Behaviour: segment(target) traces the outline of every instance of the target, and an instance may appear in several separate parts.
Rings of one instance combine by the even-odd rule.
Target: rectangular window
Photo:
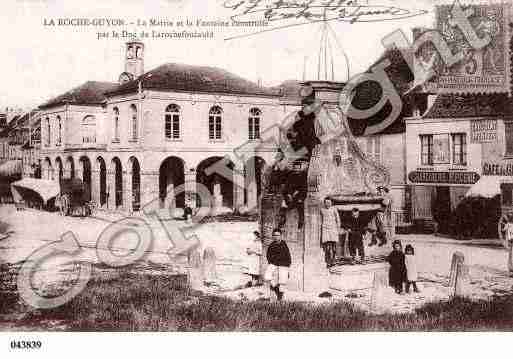
[[[420,135],[421,147],[421,164],[424,165],[432,165],[433,163],[433,136],[431,135]]]
[[[380,162],[381,160],[381,144],[380,137],[378,136],[374,136],[372,137],[367,137],[366,145],[365,150],[366,148],[366,155],[372,160],[376,162]]]
[[[165,117],[165,134],[166,138],[171,139],[179,139],[180,137],[180,126],[179,128],[180,119],[178,114],[167,114]]]
[[[215,121],[213,117],[210,117],[209,120],[209,137],[210,139],[214,139],[215,137],[215,125],[214,123]]]
[[[172,138],[175,139],[179,139],[180,135],[179,120],[179,116],[180,115],[177,114],[173,115],[172,128],[173,126],[172,133]]]
[[[137,116],[135,113],[132,118],[132,138],[133,140],[137,140],[138,136],[137,120]]]
[[[172,126],[171,115],[166,115],[165,118],[165,137],[167,138],[171,138],[172,132]]]
[[[505,156],[509,157],[513,157],[513,122],[506,122],[505,125],[505,144],[506,142]]]
[[[248,120],[248,138],[251,140],[259,139],[260,137],[260,133],[259,118],[257,117],[250,117]]]
[[[49,119],[46,119],[46,125],[47,129],[46,138],[46,145],[47,147],[50,146],[51,140],[51,129]]]
[[[114,139],[115,141],[119,141],[119,117],[120,116],[116,115],[114,121]]]
[[[453,147],[452,145],[453,163],[455,165],[467,165],[467,154],[466,133],[456,133],[452,135],[452,141]]]
[[[210,116],[209,119],[209,138],[212,139],[221,139],[222,130],[221,123],[221,117],[219,116]]]
[[[216,129],[215,133],[216,139],[221,139],[221,131],[222,133],[221,124],[221,119],[222,118],[218,117],[216,119]]]

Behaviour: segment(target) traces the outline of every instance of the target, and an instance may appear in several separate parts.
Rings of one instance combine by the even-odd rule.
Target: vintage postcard
[[[109,1],[19,0],[2,3],[1,21],[0,94],[0,331],[7,333],[9,352],[39,352],[46,344],[31,332],[212,332],[513,331],[513,105],[511,72],[513,11],[512,1],[466,0],[187,0]]]

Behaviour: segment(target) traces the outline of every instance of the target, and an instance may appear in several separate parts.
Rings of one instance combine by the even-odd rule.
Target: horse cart
[[[76,215],[84,217],[91,216],[94,206],[91,200],[90,189],[90,185],[78,179],[60,179],[60,193],[57,199],[58,205],[62,215]]]

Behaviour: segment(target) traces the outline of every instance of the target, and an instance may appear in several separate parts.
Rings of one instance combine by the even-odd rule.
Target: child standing
[[[389,285],[394,287],[396,293],[401,295],[403,288],[403,283],[406,279],[406,273],[405,256],[402,250],[402,243],[398,240],[393,241],[393,249],[387,258],[388,263],[390,264],[389,277]]]
[[[247,287],[251,287],[260,284],[261,258],[263,250],[262,247],[262,243],[260,234],[257,230],[253,232],[254,238],[252,242],[246,251],[248,256],[248,269],[247,274],[251,276],[251,281],[247,283]]]
[[[282,300],[284,293],[284,288],[287,283],[289,275],[289,268],[291,265],[291,257],[289,249],[285,241],[283,242],[281,230],[277,228],[272,231],[273,242],[269,246],[267,250],[267,257],[268,265],[264,277],[265,280],[270,282],[270,290],[275,293],[278,300]]]
[[[405,292],[409,294],[410,285],[413,285],[413,289],[415,293],[419,292],[416,282],[418,279],[417,262],[414,253],[414,249],[412,245],[409,244],[405,246],[405,262],[407,278]]]

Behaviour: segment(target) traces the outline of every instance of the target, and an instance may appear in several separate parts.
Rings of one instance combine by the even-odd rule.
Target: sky
[[[104,0],[71,1],[67,0],[3,0],[0,27],[3,49],[0,62],[0,72],[2,83],[0,90],[0,107],[35,107],[47,100],[89,80],[116,82],[123,69],[125,39],[97,39],[97,31],[127,30],[132,31],[174,31],[183,28],[147,28],[130,25],[123,27],[86,27],[44,26],[45,20],[64,18],[120,18],[133,23],[138,19],[163,18],[174,20],[201,19],[209,21],[224,20],[242,11],[223,8],[224,0]],[[285,80],[294,79],[302,80],[305,72],[309,78],[316,68],[313,64],[318,57],[320,38],[320,23],[286,28],[253,36],[229,40],[225,38],[260,30],[264,28],[187,28],[191,31],[214,30],[215,38],[206,40],[146,39],[145,66],[146,72],[164,63],[172,62],[220,67],[253,81],[261,80],[264,85],[277,85]],[[428,0],[362,0],[370,5],[391,5],[412,10],[428,10],[427,14],[406,19],[367,23],[329,22],[337,38],[332,35],[335,78],[340,81],[346,81],[347,66],[344,51],[349,61],[349,73],[353,76],[363,71],[378,58],[384,49],[380,38],[391,32],[401,28],[409,37],[413,26],[433,26],[433,4],[448,1]],[[288,20],[272,26],[293,24]],[[234,3],[242,0],[228,0]]]

